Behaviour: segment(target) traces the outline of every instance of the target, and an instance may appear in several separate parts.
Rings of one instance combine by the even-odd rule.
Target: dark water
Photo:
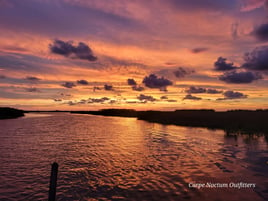
[[[0,121],[0,159],[1,163],[0,170],[0,200],[7,201],[30,200],[47,200],[49,179],[51,163],[55,161],[59,163],[59,169],[57,193],[57,200],[145,200],[249,200],[268,200],[268,150],[267,137],[254,135],[227,135],[221,130],[212,130],[174,126],[167,126],[140,121],[133,118],[107,117],[84,115],[65,114],[42,115],[29,114],[25,117],[17,119]],[[224,187],[220,188],[190,188],[189,183],[208,183],[226,184],[243,182],[257,185],[255,187],[245,188]]]

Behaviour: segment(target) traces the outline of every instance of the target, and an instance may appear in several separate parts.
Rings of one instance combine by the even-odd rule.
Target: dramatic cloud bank
[[[268,41],[268,24],[263,24],[258,27],[256,28],[255,29],[252,34],[260,41],[264,41],[264,42]]]
[[[245,53],[244,58],[245,62],[242,66],[243,68],[251,70],[267,71],[268,69],[268,46],[262,46],[254,49],[253,51]]]
[[[163,110],[212,108],[218,110],[267,108],[268,88],[268,22],[267,18],[268,0],[154,0],[150,1],[136,0],[131,1],[91,0],[0,0],[0,105],[18,107],[31,110],[68,110],[69,105],[74,105],[73,110],[88,110],[88,104],[93,105],[95,110],[111,107],[111,103],[117,108],[131,108],[139,110]]]

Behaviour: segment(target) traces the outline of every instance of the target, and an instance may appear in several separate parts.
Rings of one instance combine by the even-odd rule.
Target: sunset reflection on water
[[[131,118],[108,117],[85,115],[74,115],[61,113],[48,116],[38,116],[31,118],[24,118],[0,121],[1,161],[1,175],[0,200],[47,200],[50,164],[55,161],[59,162],[59,169],[57,195],[57,200],[236,200],[240,199],[247,200],[264,200],[268,197],[266,190],[267,184],[268,160],[267,141],[263,135],[237,135],[227,134],[221,130],[210,130],[202,128],[195,128],[165,125],[149,123]],[[208,183],[206,182],[219,183],[241,182],[257,184],[255,188],[190,188],[188,183]]]

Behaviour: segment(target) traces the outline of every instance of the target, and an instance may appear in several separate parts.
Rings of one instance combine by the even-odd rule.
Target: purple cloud
[[[105,90],[109,91],[113,90],[113,86],[111,85],[105,84],[104,87]]]
[[[201,100],[202,98],[194,96],[190,95],[192,94],[188,94],[182,99],[184,100],[188,100],[186,99],[191,100]]]
[[[193,93],[204,93],[213,94],[217,94],[222,93],[222,91],[215,89],[208,88],[196,87],[192,86],[188,89],[184,91],[190,94]]]
[[[133,85],[131,86],[136,85],[137,85],[136,81],[133,79],[128,79],[127,81],[128,85]]]
[[[220,56],[214,64],[215,70],[220,71],[226,71],[236,69],[237,67],[233,65],[235,64],[231,63],[227,63],[226,60],[228,59],[221,57]]]
[[[160,99],[163,100],[167,100],[169,98],[166,96],[161,96]]]
[[[168,0],[165,2],[170,3],[171,3],[171,6],[179,9],[188,10],[192,10],[190,11],[197,10],[214,11],[220,11],[229,12],[239,6],[237,2],[233,0],[218,1],[212,0],[201,0],[203,1],[197,0],[187,0],[189,1],[181,0]]]
[[[210,89],[210,88],[206,90],[206,93],[211,94],[218,94],[222,93],[222,91],[215,89]]]
[[[137,98],[138,100],[143,101],[149,101],[153,102],[157,100],[151,96],[143,95],[145,94],[140,94]]]
[[[29,88],[24,89],[28,92],[40,92],[37,88],[33,87]]]
[[[158,89],[164,88],[168,86],[173,84],[170,80],[166,79],[163,77],[159,78],[154,74],[149,74],[151,75],[147,76],[144,78],[142,83],[146,84],[144,85],[150,88],[160,88]]]
[[[136,85],[134,85],[133,87],[132,85],[132,90],[137,91],[144,91],[145,90],[144,87]]]
[[[61,40],[55,39],[53,42],[53,44],[50,44],[49,47],[51,52],[57,54],[62,55],[69,58],[85,60],[92,61],[96,61],[97,59],[98,58],[94,56],[93,52],[89,46],[82,42],[79,42],[77,46],[75,46],[71,43],[73,42],[65,42]]]
[[[255,10],[255,9],[263,7],[267,7],[267,0],[243,0],[239,3],[241,3],[241,11],[246,12]]]
[[[185,91],[188,93],[206,93],[206,89],[204,88],[191,86],[190,88]]]
[[[225,98],[220,98],[216,100],[221,100],[236,99],[242,99],[247,98],[247,95],[244,94],[240,92],[228,91],[226,91],[223,93],[224,97]]]
[[[26,79],[27,80],[35,82],[42,80],[41,79],[37,77],[31,76],[27,76]]]
[[[204,47],[201,47],[192,49],[191,48],[191,52],[195,54],[204,52],[208,50],[209,49]]]
[[[263,24],[258,27],[256,28],[255,29],[252,33],[252,35],[253,35],[260,41],[264,41],[262,42],[268,41],[268,24]]]
[[[103,97],[101,98],[90,98],[88,99],[88,103],[104,103],[104,102],[109,100],[111,99],[107,97]]]
[[[76,86],[73,82],[65,82],[65,83],[60,86],[62,86],[66,88],[72,88]]]
[[[251,70],[266,71],[268,70],[268,46],[262,46],[254,49],[253,51],[245,53],[244,58],[245,62],[242,66],[243,68]]]
[[[220,80],[225,82],[228,83],[241,84],[250,83],[256,80],[262,79],[262,76],[258,73],[256,73],[248,71],[243,72],[231,71],[232,72],[227,72],[220,76],[219,77]]]
[[[94,85],[93,90],[94,92],[98,90],[101,90],[101,87],[95,86]]]
[[[90,83],[86,80],[77,80],[77,84],[84,85],[88,85]]]
[[[184,69],[186,68],[179,67],[178,69],[173,72],[176,77],[178,78],[182,78],[186,76],[187,75],[189,75],[195,72],[194,70]]]

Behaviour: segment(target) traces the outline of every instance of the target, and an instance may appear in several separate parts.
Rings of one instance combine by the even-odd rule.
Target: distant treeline
[[[104,110],[94,111],[72,111],[71,113],[87,114],[98,115],[107,116],[111,116],[128,117],[138,117],[138,111],[133,110],[129,109],[102,109]]]
[[[268,133],[268,110],[233,110],[222,112],[211,110],[187,110],[165,111],[138,111],[126,109],[105,109],[98,111],[77,111],[71,113],[90,114],[97,115],[110,116],[131,117],[135,117],[140,120],[145,120],[149,122],[186,126],[195,127],[204,127],[212,129],[222,129],[228,132],[237,132]]]
[[[6,107],[0,107],[0,119],[3,119],[16,118],[24,116],[24,111],[22,110],[12,108]]]

